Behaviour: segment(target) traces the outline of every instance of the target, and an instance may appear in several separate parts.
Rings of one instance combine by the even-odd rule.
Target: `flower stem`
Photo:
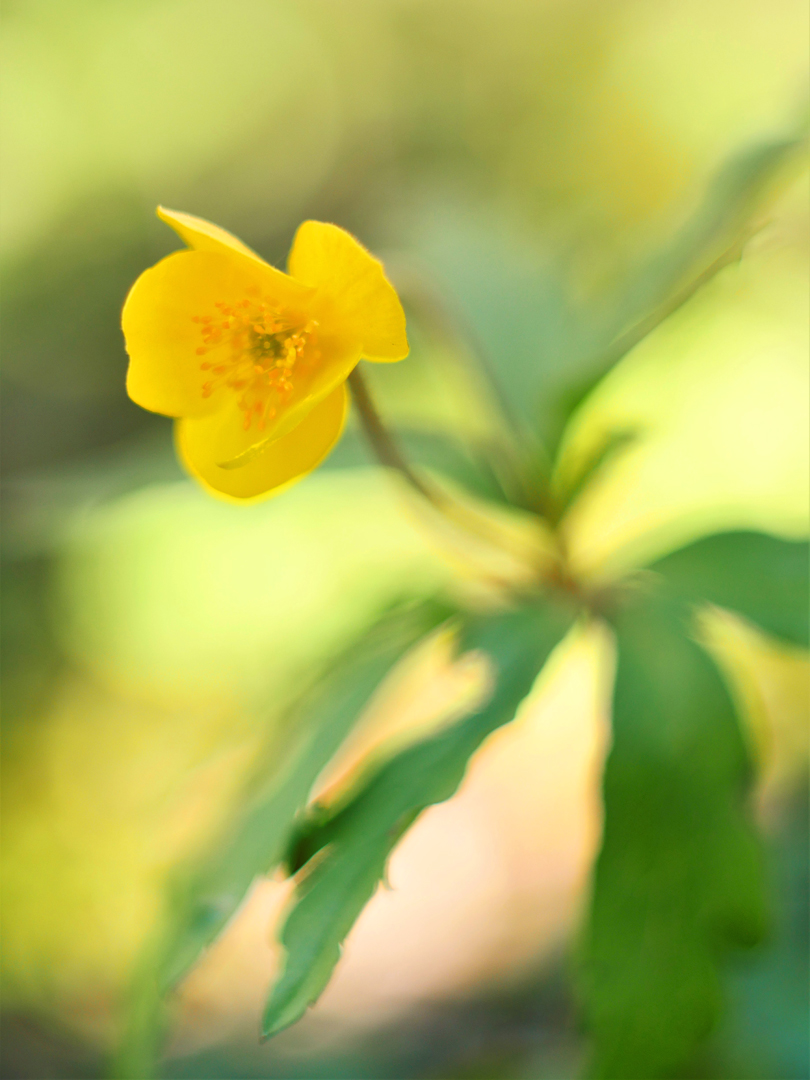
[[[446,493],[437,485],[417,475],[404,457],[377,410],[359,367],[355,367],[348,379],[358,414],[366,436],[378,460],[385,466],[399,473],[413,490],[431,506],[451,526],[473,538],[479,543],[484,542],[491,549],[506,551],[504,532],[492,522]]]
[[[383,422],[370,395],[365,379],[357,365],[348,377],[354,401],[366,436],[378,460],[384,465],[395,470],[423,497],[441,510],[444,499],[441,494],[416,475],[400,451]]]

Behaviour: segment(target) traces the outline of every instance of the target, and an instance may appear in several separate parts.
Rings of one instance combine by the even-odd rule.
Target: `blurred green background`
[[[119,1026],[125,985],[158,909],[166,870],[200,846],[227,810],[258,743],[311,671],[389,600],[468,580],[420,529],[351,428],[325,467],[280,499],[246,509],[215,503],[185,479],[173,456],[170,421],[142,411],[126,399],[119,309],[135,276],[178,245],[153,213],[157,202],[211,219],[281,266],[297,223],[308,217],[339,222],[385,260],[410,314],[411,359],[371,375],[384,414],[427,447],[440,435],[455,443],[487,427],[487,407],[460,375],[466,317],[493,365],[539,372],[550,396],[565,385],[568,359],[594,337],[631,273],[687,218],[716,167],[741,144],[783,132],[806,107],[808,8],[802,0],[237,0],[5,0],[2,19],[3,589],[3,1076],[98,1077]],[[183,992],[167,1077],[573,1077],[583,1056],[565,961],[598,835],[597,770],[605,739],[604,673],[610,669],[610,643],[597,635],[570,642],[553,684],[521,724],[486,745],[459,797],[427,813],[392,865],[395,891],[369,906],[324,1001],[298,1028],[259,1048],[256,1017],[276,960],[268,929],[285,895],[281,884],[259,891]],[[644,434],[574,510],[566,527],[575,560],[603,573],[712,527],[753,526],[799,537],[808,530],[807,254],[810,235],[805,178],[795,177],[745,257],[628,356],[574,419],[564,450],[574,456],[619,423]],[[731,624],[718,629],[739,668],[762,764],[757,806],[769,839],[777,908],[773,940],[730,977],[731,1012],[699,1066],[704,1077],[807,1077],[806,662]],[[445,302],[462,329],[456,346],[424,318],[422,296]]]

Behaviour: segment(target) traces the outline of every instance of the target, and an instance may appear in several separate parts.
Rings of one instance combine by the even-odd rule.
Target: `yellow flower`
[[[307,474],[325,458],[342,432],[349,401],[345,381],[361,357],[378,362],[398,361],[408,354],[404,314],[396,292],[385,276],[382,265],[349,234],[335,225],[308,221],[299,226],[288,261],[288,275],[272,267],[229,233],[200,218],[159,208],[158,215],[178,233],[190,248],[171,255],[139,276],[126,299],[121,321],[130,360],[127,378],[127,394],[145,409],[178,418],[175,427],[176,448],[184,465],[211,493],[240,502],[263,498]]]

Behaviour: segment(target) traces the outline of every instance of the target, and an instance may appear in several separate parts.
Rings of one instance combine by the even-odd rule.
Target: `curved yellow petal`
[[[385,276],[382,264],[375,258],[350,234],[336,225],[307,220],[297,231],[288,262],[289,273],[297,280],[318,289],[313,311],[322,322],[338,333],[357,339],[361,344],[363,356],[371,360],[385,362],[403,359],[409,352],[403,309],[396,292]]]
[[[127,392],[136,403],[149,410],[172,416],[204,415],[221,406],[224,390],[209,398],[202,396],[206,377],[200,366],[203,358],[196,352],[202,344],[200,324],[194,318],[217,316],[216,302],[237,303],[255,288],[281,305],[306,312],[313,291],[259,261],[235,257],[225,252],[190,250],[175,253],[143,273],[134,284],[125,302],[122,314],[122,326],[130,361],[127,377]]]
[[[280,279],[288,279],[287,275],[269,264],[240,240],[226,230],[204,219],[183,212],[175,211],[159,206],[157,210],[157,216],[172,228],[190,248],[202,251],[211,251],[223,254],[236,254],[258,263],[272,275],[276,275]]]
[[[211,492],[230,501],[256,501],[278,492],[314,469],[327,455],[342,433],[348,408],[348,394],[345,385],[341,385],[314,407],[294,429],[266,446],[261,452],[241,468],[223,469],[217,463],[213,448],[223,439],[223,428],[241,425],[241,415],[235,407],[209,417],[181,419],[175,424],[175,436],[178,453],[186,469]]]
[[[189,247],[198,250],[236,252],[260,262],[265,262],[256,253],[231,233],[212,223],[193,215],[159,206],[156,211],[158,217],[173,228]]]
[[[323,336],[319,336],[317,343],[318,357],[306,366],[294,368],[291,390],[283,402],[276,404],[276,415],[271,419],[267,419],[262,430],[253,425],[248,430],[228,424],[222,426],[216,437],[215,460],[225,468],[239,468],[263,451],[265,447],[299,426],[306,415],[345,381],[360,359],[359,344],[350,340]]]

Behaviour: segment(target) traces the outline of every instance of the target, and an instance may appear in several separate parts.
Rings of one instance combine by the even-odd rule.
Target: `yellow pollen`
[[[243,415],[243,425],[246,431],[255,423],[259,430],[263,429],[292,391],[294,371],[308,369],[321,357],[315,348],[317,322],[310,320],[305,322],[262,298],[259,289],[250,288],[246,297],[235,304],[218,301],[213,305],[220,314],[218,319],[209,315],[193,316],[192,321],[200,326],[202,345],[195,350],[198,357],[217,350],[216,362],[202,361],[200,369],[213,375],[201,384],[202,397],[206,398],[225,386],[238,394],[237,404]]]

